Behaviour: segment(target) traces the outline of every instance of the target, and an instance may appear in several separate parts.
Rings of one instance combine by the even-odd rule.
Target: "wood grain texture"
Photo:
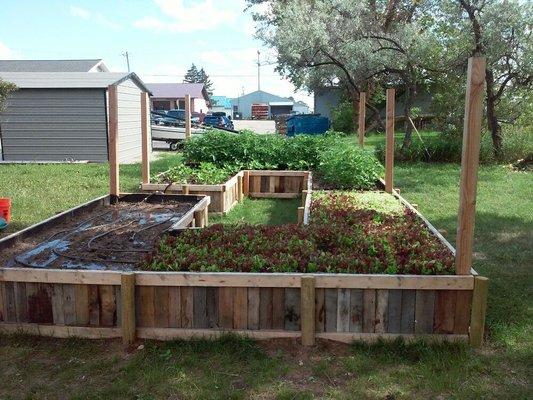
[[[194,304],[193,287],[181,287],[181,326],[184,328],[193,328],[194,312]]]
[[[414,333],[416,316],[415,317],[416,301],[416,290],[402,290],[401,309],[401,318],[400,333],[410,334]]]
[[[454,334],[468,334],[469,332],[471,309],[472,291],[457,291],[456,296],[455,318],[454,325]]]
[[[305,346],[310,346],[314,345],[315,341],[315,280],[314,276],[306,276],[302,277],[300,295],[301,304],[300,302],[301,337],[301,343]]]
[[[136,335],[135,297],[135,275],[132,273],[123,273],[121,277],[120,298],[117,297],[117,303],[120,303],[120,324],[122,335],[123,345],[130,345],[134,343]],[[118,292],[116,292],[117,296],[118,296]],[[119,318],[117,314],[117,319]]]
[[[181,292],[180,287],[169,287],[169,328],[181,328]]]
[[[100,302],[101,304],[100,308],[101,312],[100,317],[100,322],[101,326],[111,327],[116,325],[116,303],[114,286],[108,285],[99,285]],[[153,295],[152,298],[152,302],[151,306],[153,311]],[[152,322],[153,320],[153,313],[152,315]]]
[[[417,290],[416,293],[415,318],[415,333],[420,334],[428,334],[433,333],[433,323],[434,311],[435,295],[435,291],[431,290]]]
[[[63,308],[63,284],[54,284],[53,287],[52,297],[52,301],[53,321],[54,325],[63,325],[65,324]]]
[[[136,308],[137,312],[136,317],[137,321],[137,325],[141,327],[155,327],[155,310],[154,306],[155,288],[152,286],[136,286]]]
[[[260,288],[248,288],[248,329],[253,330],[259,330],[260,310]]]
[[[472,297],[471,319],[470,324],[470,344],[475,347],[480,347],[483,343],[484,330],[487,304],[488,286],[488,279],[483,277],[476,276],[474,289]]]
[[[228,329],[233,329],[233,318],[234,296],[234,287],[224,287],[219,289],[219,323],[221,328]]]
[[[193,287],[193,300],[194,304],[193,309],[193,328],[207,328],[207,318],[206,291],[206,287]]]
[[[160,287],[154,287],[154,309],[155,317],[154,315],[155,322],[154,326],[159,327],[169,327],[169,288],[164,286]]]
[[[337,310],[337,332],[349,332],[350,324],[350,289],[338,289]]]
[[[285,289],[281,288],[272,288],[272,328],[275,329],[280,329],[280,330],[284,329],[284,313],[285,293]]]
[[[247,288],[234,288],[234,298],[233,321],[233,329],[247,329],[248,323],[248,297]]]
[[[451,334],[454,332],[455,316],[455,310],[457,291],[436,291],[435,300],[435,304],[434,327],[433,326],[434,333],[445,334]]]
[[[350,332],[362,332],[363,316],[363,289],[350,289]]]
[[[75,285],[69,284],[64,284],[63,287],[63,307],[64,321],[65,325],[71,326],[76,325],[77,321],[76,316],[76,290]]]
[[[273,319],[273,306],[272,302],[273,298],[273,293],[272,288],[260,288],[260,307],[259,311],[260,323],[260,329],[272,329]]]
[[[372,289],[363,289],[363,333],[373,333],[375,328],[376,316],[376,290]]]
[[[218,310],[219,306],[219,288],[207,287],[206,290],[206,312],[207,324],[208,328],[218,328],[219,326]]]
[[[75,285],[76,311],[75,309],[76,317],[76,325],[80,326],[84,326],[89,325],[90,320],[89,309],[89,289],[87,285]]]
[[[325,289],[325,332],[336,332],[337,328],[337,311],[338,293],[337,289]]]
[[[98,326],[100,323],[100,305],[99,296],[98,285],[88,285],[89,301],[89,324],[92,326]],[[52,292],[53,288],[58,285],[57,284],[52,286]],[[141,308],[136,308],[139,309]]]
[[[386,333],[388,329],[387,322],[388,324],[388,301],[389,291],[386,289],[380,289],[376,291],[376,309],[375,326],[374,331],[377,333]]]
[[[325,328],[325,289],[315,289],[315,328],[317,332],[324,332]]]
[[[402,290],[394,289],[389,290],[388,309],[388,322],[387,333],[401,333],[402,302]],[[413,326],[414,324],[414,316],[413,318]],[[413,311],[413,317],[414,315],[414,309]]]
[[[28,322],[27,297],[26,294],[26,283],[22,282],[16,282],[14,286],[15,303],[16,317],[17,322],[23,323]]]
[[[300,289],[287,288],[285,291],[285,330],[300,330]]]

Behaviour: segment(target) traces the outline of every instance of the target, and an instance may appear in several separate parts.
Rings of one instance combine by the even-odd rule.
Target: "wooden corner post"
[[[111,84],[108,88],[108,107],[109,111],[108,118],[109,118],[108,125],[108,153],[109,169],[110,189],[109,193],[113,197],[119,196],[119,174],[118,151],[118,106],[117,87]]]
[[[315,277],[311,275],[309,276],[302,276],[301,281],[301,337],[302,345],[307,346],[312,346],[315,342]]]
[[[385,191],[392,194],[393,188],[393,178],[394,156],[394,133],[395,127],[394,123],[395,115],[395,89],[387,89],[386,94],[386,146],[385,169]]]
[[[123,342],[124,345],[128,346],[134,343],[136,336],[135,304],[135,273],[131,272],[121,273],[121,326]]]
[[[185,138],[188,139],[191,137],[191,98],[189,94],[186,94],[185,97]]]
[[[359,108],[358,131],[358,141],[360,146],[363,147],[364,145],[365,126],[366,114],[366,93],[364,92],[360,92],[359,101]]]
[[[146,184],[150,182],[150,152],[151,142],[150,111],[149,94],[146,92],[141,92],[141,118],[142,162],[142,183],[146,183]]]
[[[460,187],[460,202],[457,233],[457,245],[455,261],[457,275],[470,275],[472,258],[477,182],[477,175],[479,160],[480,143],[485,76],[485,59],[481,57],[471,57],[468,62],[467,84],[465,104],[465,110],[463,136]]]
[[[480,347],[483,342],[485,320],[487,304],[488,286],[488,279],[484,277],[475,276],[474,283],[474,287],[472,299],[471,317],[470,324],[469,340],[471,345],[474,347]]]

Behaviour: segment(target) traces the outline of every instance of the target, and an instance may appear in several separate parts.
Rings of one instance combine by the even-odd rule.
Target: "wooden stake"
[[[111,84],[108,88],[109,125],[108,128],[108,153],[109,164],[110,194],[112,196],[118,196],[120,191],[119,188],[119,174],[118,151],[118,110],[117,87]]]
[[[303,276],[301,279],[301,330],[302,334],[301,338],[303,346],[312,346],[315,342],[315,276]]]
[[[134,343],[136,335],[135,306],[135,274],[131,272],[121,274],[121,324],[123,343],[124,345],[128,346]]]
[[[151,139],[150,112],[149,95],[147,92],[141,93],[141,125],[142,147],[142,183],[150,183],[150,161]]]
[[[191,102],[190,95],[186,93],[185,98],[185,138],[188,139],[191,137]]]
[[[359,113],[358,126],[359,140],[359,144],[362,148],[364,146],[365,124],[366,114],[365,116],[366,110],[366,95],[365,91],[360,93],[359,102]]]
[[[237,188],[237,200],[239,203],[243,201],[243,176],[240,175],[236,178],[238,179]]]
[[[249,171],[245,170],[243,174],[243,192],[244,196],[248,197],[249,195],[249,184],[250,180]]]
[[[462,153],[460,192],[460,203],[457,233],[457,248],[455,261],[457,274],[463,275],[470,274],[472,258],[475,212],[477,181],[477,175],[479,159],[480,142],[485,75],[485,59],[480,57],[469,58],[468,68],[464,123]]]
[[[472,301],[470,328],[470,344],[474,347],[480,347],[483,342],[485,320],[487,304],[488,284],[488,279],[484,277],[476,276],[474,280],[474,287]]]
[[[298,224],[303,224],[304,220],[305,207],[298,207],[297,214],[297,220]]]
[[[185,195],[189,195],[189,185],[187,184],[182,184],[182,194]]]
[[[385,172],[385,191],[392,194],[393,188],[393,177],[394,155],[394,133],[395,103],[395,89],[387,89],[386,94],[386,149]]]
[[[195,211],[194,213],[194,217],[195,227],[203,228],[205,226],[203,221],[204,215],[204,211],[202,210],[198,211]]]

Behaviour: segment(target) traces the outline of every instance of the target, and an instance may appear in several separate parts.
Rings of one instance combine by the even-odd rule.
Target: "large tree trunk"
[[[501,127],[497,117],[494,90],[494,76],[492,70],[488,69],[486,71],[486,87],[487,109],[487,122],[488,128],[491,133],[493,148],[494,155],[496,159],[500,159],[502,154],[502,147],[503,141],[501,133]]]
[[[415,92],[415,85],[411,83],[406,83],[406,89],[404,95],[404,114],[405,118],[404,125],[405,134],[402,145],[402,150],[406,150],[410,147],[412,140],[412,126],[410,121],[411,115],[411,110],[414,96]]]

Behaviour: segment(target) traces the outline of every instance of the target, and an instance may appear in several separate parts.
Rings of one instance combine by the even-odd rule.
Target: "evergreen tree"
[[[193,63],[186,73],[183,82],[186,83],[198,83],[199,71],[197,68],[194,63]]]
[[[199,70],[198,77],[198,81],[196,82],[203,83],[206,90],[209,96],[212,96],[213,92],[213,84],[209,77],[206,73],[203,67]]]

